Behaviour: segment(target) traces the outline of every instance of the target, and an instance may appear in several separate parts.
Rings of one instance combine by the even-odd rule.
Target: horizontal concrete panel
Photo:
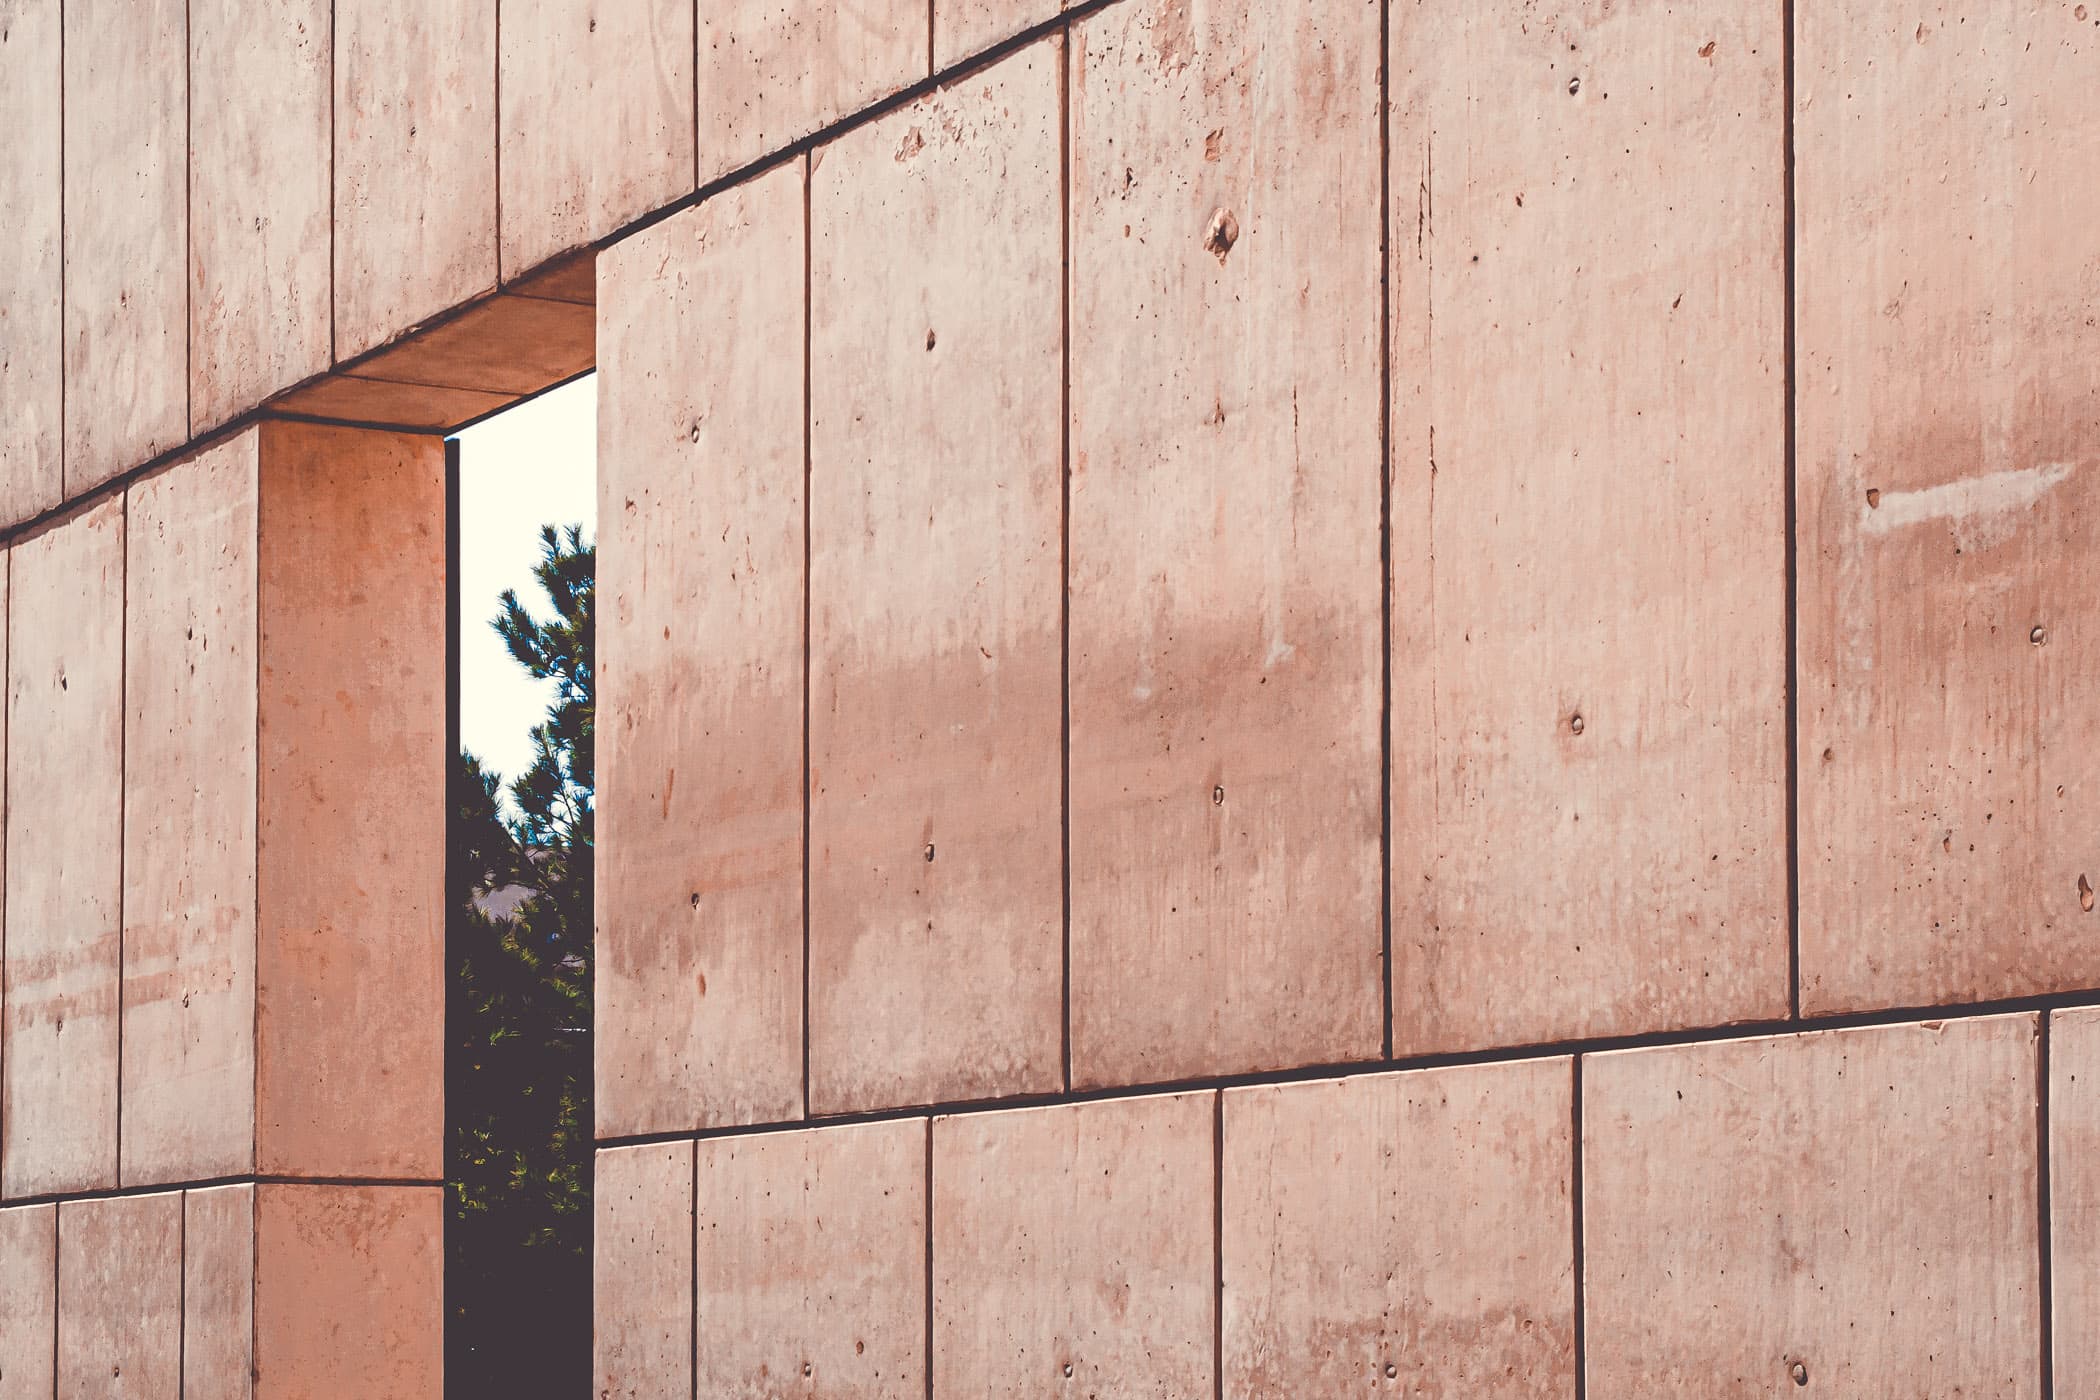
[[[1781,8],[1724,3],[1582,9],[1544,18],[1520,0],[1402,7],[1393,22],[1393,278],[1392,993],[1395,1051],[1414,1054],[1723,1023],[1787,1013],[1784,129]]]
[[[328,368],[331,352],[331,0],[192,0],[189,5],[190,125],[189,192],[189,398],[192,432],[200,435],[284,388]]]
[[[57,1400],[163,1400],[181,1394],[183,1255],[183,1197],[180,1191],[150,1195],[70,1201],[59,1205]]]
[[[56,1206],[48,1204],[0,1210],[0,1400],[51,1400],[55,1390],[55,1358],[57,1307]]]
[[[1373,1057],[1381,1050],[1380,533],[1379,5],[1360,0],[1273,5],[1244,0],[1127,0],[1080,19],[1071,56],[1070,872],[1072,1077],[1080,1085],[1140,1082]]]
[[[721,178],[929,75],[928,0],[854,0],[850,5],[823,0],[711,0],[698,9],[698,180],[702,184]]]
[[[804,173],[800,162],[787,164],[609,249],[600,258],[600,661],[596,1014],[596,1125],[600,1137],[796,1117],[803,1111],[804,431]]]
[[[485,0],[427,0],[407,8],[393,0],[334,0],[334,350],[339,359],[355,356],[494,286],[497,280],[496,6]]]
[[[1560,1058],[1228,1091],[1222,1121],[1223,1396],[1337,1395],[1392,1389],[1423,1397],[1574,1397],[1576,1390],[1571,1064]]]
[[[598,1150],[593,1183],[594,1236],[594,1394],[602,1400],[679,1400],[692,1394],[694,1319],[694,1144],[681,1142]]]
[[[815,1113],[1048,1092],[1062,1087],[1062,257],[1059,53],[1049,41],[850,133],[825,149],[811,180],[810,755],[810,1095]]]
[[[2092,432],[2100,413],[2100,231],[2089,176],[2100,141],[2100,110],[2083,95],[2100,69],[2100,29],[2069,4],[1931,3],[1909,9],[1809,6],[1799,12],[1796,59],[1799,354],[1800,898],[1801,1004],[1809,1012],[1985,1000],[2099,985],[2100,789],[2087,760],[2100,740],[2100,626],[2100,457]]]
[[[261,429],[258,819],[257,1170],[270,1174],[436,1179],[443,1172],[447,625],[445,456],[440,439],[270,422]]]
[[[783,1386],[837,1400],[871,1400],[920,1394],[925,1384],[927,1123],[915,1119],[805,1131],[718,1138],[699,1142],[696,1177],[697,1394],[750,1395],[776,1393]]]
[[[359,362],[351,372],[359,376],[425,386],[466,389],[518,397],[533,393],[591,369],[595,352],[594,319],[590,307],[569,301],[500,294],[476,304],[464,313],[430,328],[412,340]]]
[[[5,912],[4,1103],[0,1105],[0,1190],[8,1197],[112,1188],[117,1180],[121,860],[123,849],[124,501],[113,497],[11,547],[8,622],[8,719]]]
[[[248,1400],[254,1393],[255,1186],[236,1185],[184,1193],[182,1400]]]
[[[179,445],[188,437],[187,330],[187,0],[71,0],[64,6],[65,288],[65,492],[72,497]]]
[[[2018,1015],[1600,1054],[1582,1061],[1586,1393],[1596,1400],[1663,1395],[1871,1394],[2038,1396],[2040,1370],[2035,1017]]]
[[[1118,1100],[936,1119],[933,1128],[934,1394],[1031,1398],[1049,1394],[1197,1397],[1213,1394],[1215,1095],[1202,1094]]]
[[[610,5],[593,0],[507,0],[501,14],[501,261],[506,273],[532,267],[560,253],[611,234],[623,224],[689,193],[695,177],[695,9],[691,0],[632,0]]]
[[[0,131],[13,133],[0,149],[0,226],[10,230],[11,253],[0,264],[0,400],[9,407],[0,417],[0,529],[58,505],[62,490],[62,371],[65,355],[61,297],[63,273],[63,165],[60,121],[63,68],[60,0],[7,0],[0,4]]]
[[[130,488],[128,503],[124,687],[126,692],[122,1040],[122,1179],[128,1185],[205,1180],[252,1172],[255,1142],[257,609],[258,431],[251,430]]]
[[[931,0],[934,67],[937,72],[967,59],[1038,24],[1055,19],[1063,10],[1062,0]]]
[[[2100,1400],[2100,1283],[2100,1010],[2051,1012],[2048,1032],[2051,1267],[2055,1400]]]
[[[515,401],[514,395],[476,390],[398,383],[343,374],[326,376],[276,401],[273,407],[286,413],[357,425],[425,431],[447,430],[505,408]]]
[[[577,302],[587,305],[595,305],[595,252],[587,251],[557,259],[509,283],[507,289],[517,294]]]
[[[340,1395],[369,1400],[425,1400],[443,1394],[443,1234],[445,1194],[439,1186],[276,1185],[256,1187],[255,1395],[263,1400],[289,1400]]]

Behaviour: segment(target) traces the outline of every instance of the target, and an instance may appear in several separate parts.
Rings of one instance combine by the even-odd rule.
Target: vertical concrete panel
[[[275,1174],[434,1179],[442,1174],[447,627],[445,462],[440,439],[291,424],[267,424],[261,437],[258,958],[258,1171]]]
[[[1573,1397],[1575,1390],[1571,1072],[1564,1058],[1230,1091],[1223,1105],[1222,1224],[1224,1397],[1265,1397],[1398,1390],[1412,1397]]]
[[[600,256],[600,686],[596,1006],[596,1123],[601,1137],[794,1117],[802,1111],[802,843],[804,528],[804,179],[800,162],[785,165],[611,248]]]
[[[256,1188],[249,1184],[185,1192],[182,1388],[180,1400],[249,1400],[253,1393]]]
[[[56,1266],[56,1205],[44,1205],[0,1210],[0,1400],[51,1400],[55,1390]]]
[[[122,1179],[126,1185],[204,1180],[252,1171],[254,1160],[258,437],[251,430],[130,489],[128,506],[126,600]]]
[[[256,1187],[255,1395],[260,1400],[306,1400],[310,1397],[356,1396],[361,1400],[428,1400],[443,1393],[443,1191],[442,1187],[278,1185]]]
[[[193,432],[201,434],[284,388],[329,368],[331,349],[330,219],[332,69],[330,0],[190,0],[189,329],[189,402]],[[432,189],[425,197],[442,204],[452,192]]]
[[[335,0],[334,257],[335,354],[344,359],[383,343],[418,322],[494,286],[497,275],[496,5],[490,0],[425,0],[409,7],[392,0]]]
[[[506,278],[596,238],[691,191],[695,168],[694,14],[691,0],[506,0],[501,15],[501,263]]]
[[[690,1141],[598,1150],[593,1183],[594,1236],[594,1394],[601,1400],[682,1400],[692,1394],[694,1287],[694,1147]]]
[[[65,5],[64,156],[65,491],[71,497],[180,444],[187,438],[186,111],[186,0],[69,0]]]
[[[2100,75],[2100,28],[2071,4],[1929,3],[1906,10],[1805,5],[1798,16],[1796,105],[1798,165],[1801,1002],[1807,1012],[1983,1000],[2099,984],[2100,784],[2087,760],[2100,738],[2100,701],[2089,680],[2100,668],[2100,467],[2093,436],[2100,400],[2100,230],[2091,194],[2100,112],[2085,96]]]
[[[1214,1096],[1203,1094],[1118,1100],[934,1120],[934,1394],[947,1396],[1152,1395],[1189,1400],[1214,1393]]]
[[[9,635],[5,948],[4,1105],[0,1105],[0,1189],[9,1197],[110,1188],[117,1183],[117,1143],[122,795],[124,504],[113,498],[11,548]]]
[[[57,1400],[163,1400],[180,1394],[181,1366],[183,1196],[175,1193],[70,1201],[59,1205]]]
[[[1072,50],[1071,497],[1071,1005],[1074,1082],[1095,1085],[1358,1059],[1380,1051],[1380,357],[1378,4],[1360,0],[1271,5],[1244,0],[1128,0],[1080,20]]]
[[[0,0],[0,130],[11,134],[0,148],[0,226],[10,230],[11,254],[0,262],[0,401],[9,407],[0,417],[0,528],[26,519],[59,503],[62,487],[61,436],[64,335],[62,324],[62,157],[60,124],[62,68],[60,0]]]
[[[902,89],[929,74],[928,0],[709,0],[698,7],[699,183],[715,180]]]
[[[2049,1031],[2049,1119],[2051,1244],[2055,1399],[2060,1400],[2100,1400],[2100,1009],[2051,1013]]]
[[[1671,1395],[1859,1394],[2036,1396],[2039,1376],[2035,1017],[2017,1016],[1757,1039],[1588,1056],[1582,1069],[1587,1394],[1596,1400]]]
[[[1778,4],[1634,5],[1540,15],[1519,0],[1395,9],[1393,129],[1393,997],[1395,1050],[1421,1053],[1783,1016],[1788,1008],[1785,737],[1783,32]]]
[[[925,1384],[926,1122],[902,1121],[701,1141],[696,1165],[697,1393],[707,1395],[805,1394],[847,1400],[920,1395]]]
[[[1061,215],[1059,53],[1047,42],[847,135],[823,151],[811,179],[811,669],[810,1094],[816,1113],[1053,1091],[1062,1086]]]

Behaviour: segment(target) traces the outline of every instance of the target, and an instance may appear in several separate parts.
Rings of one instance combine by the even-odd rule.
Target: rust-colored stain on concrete
[[[731,1396],[788,1394],[838,1400],[870,1400],[919,1395],[925,1384],[926,1121],[910,1120],[706,1140],[697,1144],[697,1394]]]
[[[686,1142],[602,1149],[596,1153],[593,1183],[594,1237],[594,1395],[600,1400],[688,1400],[692,1393],[694,1321],[694,1143]]]
[[[57,1330],[57,1400],[163,1400],[181,1393],[183,1194],[173,1193],[68,1201],[58,1205]]]
[[[256,1187],[255,1256],[255,1395],[262,1397],[357,1397],[361,1400],[429,1400],[443,1393],[443,1189],[435,1186],[266,1184]]]
[[[2050,1162],[2051,1281],[2055,1396],[2062,1400],[2089,1400],[2100,1395],[2100,1009],[2050,1012],[2048,1105]]]
[[[393,381],[406,386],[460,389],[501,396],[499,402],[540,390],[590,370],[594,361],[594,319],[590,307],[569,300],[505,294],[491,297],[409,341],[360,361],[348,373],[359,377]]]
[[[1590,1055],[1583,1059],[1583,1192],[1587,1394],[1597,1400],[1658,1394],[1854,1394],[2036,1397],[2039,1378],[2036,1018],[2004,1016]]]
[[[1071,457],[1070,461],[1071,1033],[1075,1085],[1126,1083],[1368,1058],[1380,1051],[1380,772],[1378,7],[1355,0],[1273,6],[1248,0],[1128,0],[1080,19],[1071,49]],[[1241,231],[1224,261],[1204,247],[1220,209]]]
[[[10,255],[0,262],[0,401],[9,407],[0,417],[0,529],[27,519],[58,504],[62,493],[61,430],[65,347],[61,300],[62,271],[63,171],[60,121],[62,77],[60,0],[0,0],[0,130],[10,134],[0,146],[0,226],[9,230]]]
[[[232,1185],[184,1193],[182,1400],[227,1400],[251,1395],[255,1344],[256,1186]]]
[[[812,176],[810,563],[810,1094],[816,1113],[996,1097],[1062,1088],[1061,591],[1062,536],[1059,53],[1046,42],[855,131],[826,149]]]
[[[55,1390],[55,1361],[57,1305],[56,1206],[47,1204],[0,1210],[0,1400],[51,1400]]]

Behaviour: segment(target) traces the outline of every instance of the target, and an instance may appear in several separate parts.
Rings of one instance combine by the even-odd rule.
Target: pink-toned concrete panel
[[[202,433],[328,366],[331,352],[331,8],[329,0],[190,0],[189,331],[189,400],[193,433]]]
[[[932,0],[934,70],[947,68],[1016,35],[1033,26],[1056,18],[1063,10],[1062,0]]]
[[[593,1185],[594,1235],[594,1394],[601,1400],[682,1400],[692,1394],[694,1290],[694,1144],[682,1142],[599,1150],[596,1155]]]
[[[501,295],[479,302],[463,314],[424,331],[413,340],[384,351],[354,366],[353,374],[407,384],[452,387],[516,396],[532,393],[590,369],[594,358],[594,319],[590,307],[563,300]]]
[[[1226,1092],[1222,1124],[1223,1396],[1248,1398],[1393,1390],[1420,1397],[1499,1397],[1571,1400],[1575,1392],[1571,1068],[1562,1058]]]
[[[704,185],[905,88],[929,73],[928,0],[713,0],[698,7],[698,181]]]
[[[448,429],[506,407],[514,401],[511,395],[474,390],[398,383],[341,374],[326,377],[278,400],[273,407],[288,413],[362,425],[427,430]]]
[[[183,1253],[183,1195],[176,1193],[71,1201],[60,1204],[56,1400],[166,1400],[181,1393]]]
[[[695,169],[694,5],[691,0],[506,0],[501,15],[501,261],[506,274],[533,267],[558,254],[609,235],[626,222],[676,200],[692,189]]]
[[[917,1119],[804,1131],[721,1138],[699,1142],[696,1175],[697,1394],[710,1395],[804,1394],[834,1400],[867,1400],[920,1395],[925,1384],[927,1123]]]
[[[0,528],[25,520],[59,503],[62,487],[61,451],[64,338],[62,323],[62,157],[60,124],[62,69],[60,0],[0,0],[0,131],[11,133],[0,149],[0,226],[9,230],[11,254],[0,262],[0,402],[8,406],[0,418]]]
[[[1271,5],[1245,0],[1125,0],[1079,21],[1072,46],[1071,501],[1071,1027],[1074,1082],[1096,1085],[1368,1058],[1380,1051],[1380,534],[1379,5],[1361,0]]]
[[[811,176],[810,1095],[815,1113],[998,1097],[1062,1087],[1062,380],[1060,59],[1055,43],[1043,43],[849,134],[825,149]]]
[[[123,942],[121,1177],[125,1185],[207,1180],[254,1170],[258,438],[251,430],[130,488],[125,579],[126,691]]]
[[[70,0],[64,5],[65,289],[64,486],[70,497],[181,444],[188,435],[186,363],[188,280],[185,272],[187,167],[186,0]]]
[[[409,7],[392,0],[335,0],[334,284],[335,354],[344,359],[390,340],[415,324],[493,287],[497,278],[496,6],[487,0],[424,0]]]
[[[429,1400],[443,1393],[443,1189],[435,1186],[259,1185],[257,1188],[255,1275],[255,1396],[260,1400],[318,1400],[322,1397],[355,1397],[359,1400]]]
[[[2100,108],[2086,98],[2100,72],[2100,28],[2070,3],[1990,2],[1909,7],[1801,6],[1796,61],[1799,352],[1800,901],[1801,1001],[1805,1012],[1981,1000],[2099,985],[2100,787],[2088,761],[2100,739],[2100,547],[2100,461],[2093,436],[2100,410],[2100,228],[2090,191],[2100,139]]]
[[[0,1400],[51,1400],[55,1390],[56,1268],[56,1206],[46,1205],[0,1210]]]
[[[2037,1396],[2039,1376],[2035,1017],[2018,1016],[1767,1038],[1590,1056],[1582,1064],[1587,1394],[1597,1400],[1625,1397],[1826,1394]]]
[[[615,246],[600,256],[599,513],[600,676],[596,1010],[596,1124],[601,1136],[798,1117],[802,1109],[802,849],[804,526],[804,173],[800,162],[785,165]]]
[[[255,1244],[256,1188],[248,1184],[185,1192],[182,1400],[246,1400],[253,1395]]]
[[[114,497],[11,548],[8,623],[8,719],[5,912],[4,1101],[0,1106],[0,1189],[8,1197],[110,1188],[116,1184],[118,1088],[122,794],[124,502]]]
[[[2100,1400],[2100,1009],[2051,1013],[2049,1029],[2049,1104],[2050,1200],[2055,1400]]]
[[[1574,8],[1546,17],[1519,0],[1398,7],[1392,29],[1393,424],[1392,853],[1394,1048],[1405,1054],[1783,1016],[1788,1008],[1785,738],[1783,41],[1780,7],[1724,3]]]
[[[1035,1398],[1047,1394],[1197,1397],[1213,1394],[1215,1096],[1204,1094],[1108,1101],[935,1120],[933,1133],[934,1394]]]
[[[446,507],[444,450],[440,439],[271,422],[261,429],[260,635],[257,1088],[258,1171],[280,1174],[434,1179],[442,1174],[446,725]]]

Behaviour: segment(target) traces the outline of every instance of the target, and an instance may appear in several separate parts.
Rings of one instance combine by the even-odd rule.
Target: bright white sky
[[[586,539],[596,540],[596,382],[593,374],[460,433],[461,721],[462,744],[507,780],[521,774],[531,757],[530,729],[544,718],[553,687],[530,680],[489,626],[504,589],[514,588],[529,611],[545,617],[551,606],[531,575],[540,553],[539,530],[543,524],[583,524]]]

